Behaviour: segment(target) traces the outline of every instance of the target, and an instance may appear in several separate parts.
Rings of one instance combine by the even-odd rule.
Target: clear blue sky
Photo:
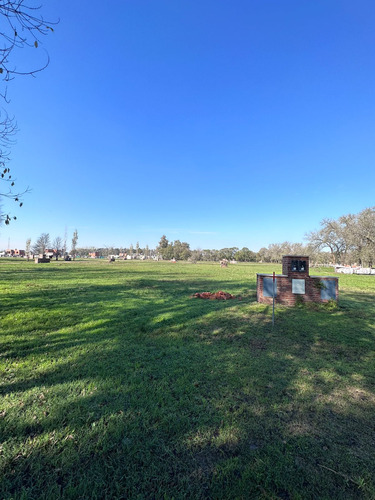
[[[192,248],[248,247],[254,251],[273,242],[302,241],[306,232],[318,228],[322,218],[357,212],[375,203],[375,2],[371,0],[199,0],[122,0],[67,2],[47,0],[42,10],[47,18],[61,18],[54,33],[43,39],[42,47],[17,54],[19,68],[34,64],[47,48],[51,61],[49,67],[35,78],[19,78],[9,84],[10,112],[16,116],[20,130],[10,164],[21,188],[29,185],[33,191],[25,197],[23,209],[15,211],[19,221],[0,229],[0,247],[24,248],[28,236],[34,241],[41,232],[62,236],[67,225],[69,241],[75,227],[79,232],[78,246],[128,245],[155,246],[161,235],[190,242]]]

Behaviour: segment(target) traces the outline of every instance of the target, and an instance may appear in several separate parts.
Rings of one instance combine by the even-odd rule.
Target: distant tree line
[[[106,258],[110,256],[124,256],[129,255],[135,258],[150,258],[156,256],[156,250],[152,249],[151,250],[147,244],[144,248],[140,247],[139,243],[137,241],[135,248],[131,243],[129,247],[122,246],[118,247],[113,246],[95,247],[77,247],[76,252],[78,257],[86,258],[95,253],[100,257]]]
[[[280,263],[284,254],[304,254],[312,256],[315,263],[329,263],[330,253],[322,252],[309,247],[305,247],[301,244],[285,242],[280,244],[271,244],[266,248],[261,248],[257,253],[245,247],[241,249],[234,247],[218,249],[199,249],[191,250],[189,243],[178,240],[169,241],[164,234],[161,238],[159,244],[154,250],[147,245],[142,249],[137,241],[136,246],[122,247],[107,246],[101,247],[77,247],[78,233],[74,231],[70,251],[71,258],[88,258],[95,253],[99,257],[106,258],[113,255],[125,257],[129,256],[133,259],[144,259],[159,258],[165,260],[179,260],[195,262],[201,261],[218,262],[226,258],[228,261]],[[30,253],[35,255],[42,254],[48,249],[56,251],[56,258],[68,254],[67,242],[58,236],[51,241],[49,233],[42,233],[32,245],[29,237],[26,242],[26,255]]]
[[[170,243],[164,234],[160,240],[156,253],[166,260],[174,259],[178,260],[205,261],[220,261],[224,259],[231,261],[235,260],[241,262],[255,262],[257,259],[257,254],[246,247],[240,249],[237,247],[224,248],[219,250],[213,249],[201,249],[191,250],[188,243],[177,240]]]
[[[206,249],[200,250],[200,249],[192,251],[192,260],[199,261],[212,261],[217,262],[227,258],[228,261],[251,262],[255,262],[257,259],[257,254],[246,247],[240,249],[237,247],[229,247],[231,248],[215,249]]]
[[[255,252],[246,247],[241,248],[233,247],[218,249],[199,249],[191,250],[189,243],[178,240],[169,241],[165,235],[162,236],[157,247],[153,250],[147,245],[143,248],[137,243],[128,247],[116,247],[110,246],[77,248],[78,232],[74,232],[70,251],[73,258],[78,257],[89,257],[91,253],[96,252],[101,257],[107,257],[111,255],[129,256],[136,259],[160,258],[166,260],[212,261],[217,262],[223,260],[243,262],[260,262],[281,264],[283,255],[310,255],[310,265],[337,264],[356,264],[364,266],[373,266],[375,262],[375,206],[363,210],[357,214],[348,214],[335,219],[323,219],[318,230],[307,233],[305,237],[307,244],[286,242],[280,243],[273,243]],[[43,232],[33,246],[29,238],[26,243],[26,248],[31,250],[34,254],[43,253],[46,248],[57,249],[59,254],[63,255],[67,252],[66,237],[64,243],[61,237],[56,237],[51,244],[49,234]]]
[[[203,261],[219,261],[225,259],[230,260],[236,260],[242,262],[251,262],[256,261],[256,253],[245,247],[240,250],[238,247],[224,248],[220,250],[210,249],[200,250],[202,249],[191,250],[190,245],[186,242],[181,242],[180,239],[170,243],[164,234],[160,240],[156,253],[166,260],[172,260],[170,259],[180,260]]]

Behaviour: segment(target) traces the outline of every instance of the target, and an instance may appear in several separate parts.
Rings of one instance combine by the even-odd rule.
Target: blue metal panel
[[[336,280],[330,280],[326,279],[328,280],[321,280],[322,285],[323,283],[323,287],[321,290],[321,299],[324,300],[336,299]]]
[[[264,277],[263,280],[263,296],[266,297],[273,297],[273,290],[272,292],[273,284],[273,278],[271,277]],[[275,288],[274,293],[275,291],[275,298],[277,294],[277,278],[275,278]]]

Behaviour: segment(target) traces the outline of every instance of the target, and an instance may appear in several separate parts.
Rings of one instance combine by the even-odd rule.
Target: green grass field
[[[375,498],[375,276],[339,276],[340,302],[338,309],[323,306],[277,307],[275,328],[271,323],[271,308],[256,302],[256,272],[281,272],[281,265],[233,265],[223,270],[216,264],[84,261],[80,262],[52,262],[46,265],[4,259],[0,260],[0,372],[0,499],[112,498],[163,499],[189,498],[340,499]],[[190,298],[194,292],[220,290],[242,295],[243,301],[208,301]],[[332,274],[332,270],[321,269],[311,274]]]

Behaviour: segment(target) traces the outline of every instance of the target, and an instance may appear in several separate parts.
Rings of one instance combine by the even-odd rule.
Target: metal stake
[[[275,272],[273,272],[273,301],[272,318],[272,327],[274,326],[275,312]]]

